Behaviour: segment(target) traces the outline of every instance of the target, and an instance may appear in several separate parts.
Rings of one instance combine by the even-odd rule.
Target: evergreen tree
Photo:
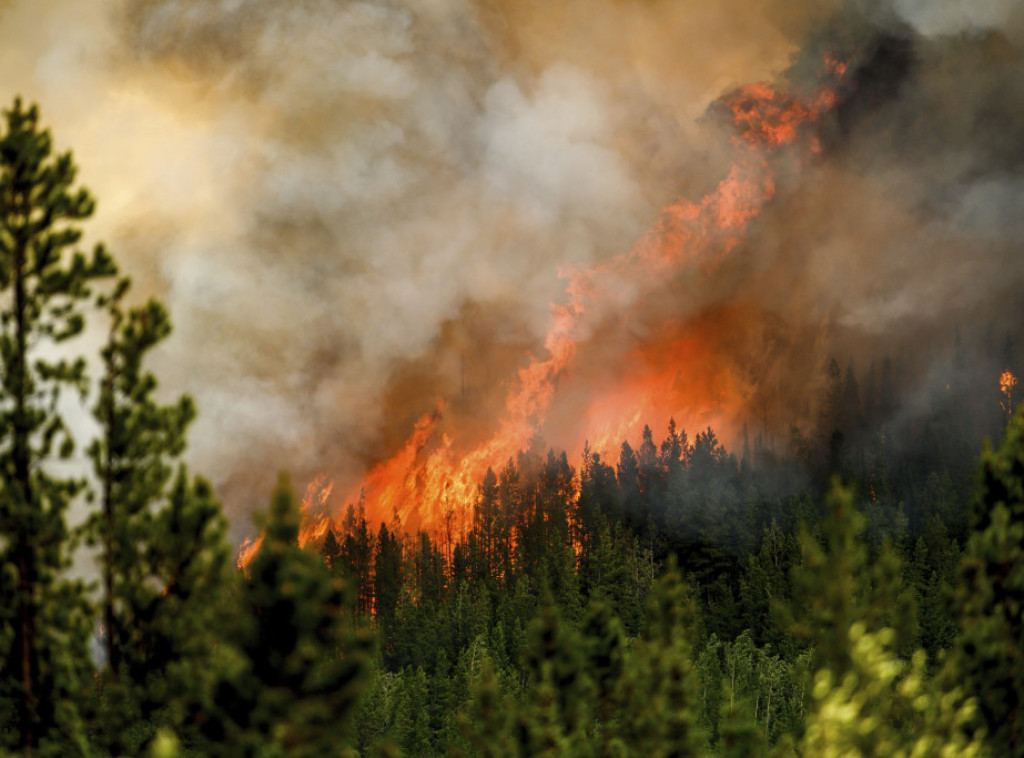
[[[960,636],[957,647],[957,660],[961,678],[978,701],[978,723],[987,729],[989,745],[996,755],[1024,757],[1024,411],[1018,411],[1009,424],[1001,447],[996,451],[987,448],[982,456],[982,476],[974,508],[975,529],[966,548],[963,563],[963,581],[959,597],[960,617]]]
[[[840,755],[855,758],[881,756],[896,758],[945,758],[949,756],[972,758],[987,755],[1013,755],[997,750],[988,754],[977,735],[968,733],[967,727],[974,707],[954,683],[947,683],[940,691],[926,674],[926,656],[922,650],[915,654],[909,666],[895,654],[894,645],[896,634],[889,628],[872,631],[858,620],[848,630],[849,663],[842,669],[823,668],[815,674],[812,690],[812,703],[802,744],[802,755]]]
[[[324,559],[326,565],[333,575],[338,576],[343,576],[344,572],[344,566],[342,550],[339,542],[333,528],[328,527],[327,532],[320,546],[320,552]]]
[[[718,753],[724,758],[748,758],[765,754],[762,735],[752,715],[753,709],[745,706],[750,704],[738,703],[731,689],[727,685],[725,689],[719,723],[719,734]]]
[[[718,722],[721,710],[723,677],[720,658],[721,644],[716,634],[712,634],[697,658],[695,665],[699,684],[700,704],[699,717],[704,728],[708,730],[709,738],[713,743],[717,740],[718,732]]]
[[[805,528],[800,535],[802,562],[793,572],[793,600],[790,618],[797,633],[816,642],[817,664],[835,671],[846,671],[850,661],[849,633],[854,623],[862,623],[869,632],[892,627],[901,646],[906,646],[916,635],[916,612],[912,592],[903,586],[899,557],[887,543],[878,556],[872,557],[862,539],[866,518],[855,508],[852,494],[835,479],[825,503],[830,516],[821,522],[822,541],[817,540]]]
[[[910,592],[902,589],[899,559],[888,548],[872,562],[860,537],[865,519],[853,509],[852,495],[835,483],[827,501],[831,516],[822,525],[825,547],[805,535],[803,539],[803,565],[794,572],[796,611],[809,619],[799,627],[814,630],[817,669],[810,692],[812,701],[802,745],[804,755],[895,756],[980,756],[982,748],[977,736],[964,729],[973,707],[954,683],[945,682],[942,693],[926,675],[926,653],[916,651],[909,666],[897,654],[912,637],[913,604]]]
[[[654,585],[648,599],[646,628],[636,643],[621,680],[619,729],[620,739],[638,755],[653,756],[698,756],[704,740],[698,725],[699,711],[699,684],[693,663],[692,651],[696,619],[695,605],[674,564],[670,564],[666,572]]]
[[[153,509],[166,505],[166,488],[172,472],[172,462],[184,449],[186,427],[195,415],[191,398],[183,397],[171,405],[158,405],[152,396],[157,384],[154,376],[142,368],[145,355],[171,332],[170,322],[164,307],[152,300],[142,307],[123,310],[121,302],[129,287],[128,279],[120,280],[111,297],[100,300],[107,307],[111,321],[108,341],[102,352],[104,372],[94,413],[102,431],[89,450],[100,487],[100,512],[90,520],[89,532],[102,545],[103,605],[102,619],[107,666],[104,673],[108,747],[118,754],[127,724],[136,716],[130,707],[147,701],[131,688],[141,687],[157,668],[148,658],[147,649],[158,632],[151,627],[153,609],[166,595],[167,585],[151,582],[155,551],[173,552],[178,546],[167,545],[168,533],[158,531]],[[199,506],[211,521],[196,525],[200,544],[205,546],[207,526],[223,539],[223,528],[216,525],[220,512],[216,506]],[[214,599],[195,596],[191,587],[187,589],[196,613],[203,613],[199,604]],[[185,482],[179,483],[177,508],[185,508]],[[129,681],[120,683],[123,668],[129,672]],[[207,559],[199,550],[193,554],[198,562]],[[200,484],[205,497],[208,488]]]
[[[514,581],[512,573],[519,568],[515,559],[515,551],[524,530],[524,521],[523,514],[525,510],[523,488],[519,471],[514,461],[510,458],[503,467],[499,475],[498,502],[499,506],[500,542],[499,554],[501,558],[501,573],[507,583]]]
[[[520,706],[516,731],[521,756],[583,755],[588,740],[589,712],[591,681],[587,673],[584,645],[580,636],[563,621],[555,606],[546,602],[529,627],[529,643],[524,652],[524,662],[530,678],[529,687]]]
[[[240,577],[232,563],[232,547],[226,542],[227,522],[208,482],[200,478],[190,478],[183,466],[178,469],[161,508],[145,514],[138,525],[140,548],[136,566],[126,572],[126,577],[134,577],[139,583],[120,587],[118,597],[123,600],[119,615],[124,623],[122,645],[122,677],[112,681],[114,693],[124,693],[106,704],[108,718],[102,721],[110,745],[120,744],[121,738],[109,739],[112,728],[131,726],[130,719],[138,713],[133,746],[137,748],[159,728],[181,734],[189,744],[201,739],[203,723],[214,709],[212,700],[224,670],[229,669],[236,653],[226,633],[236,615]]]
[[[473,575],[477,577],[493,577],[500,568],[497,558],[499,525],[498,480],[492,469],[488,468],[484,478],[478,489],[478,495],[473,514],[473,533],[476,538],[476,551],[471,561],[473,565]]]
[[[386,525],[382,523],[377,537],[375,549],[374,595],[375,603],[375,612],[382,626],[388,628],[393,625],[401,593],[402,579],[402,549],[397,537],[392,534]]]
[[[80,751],[76,744],[74,695],[90,672],[83,634],[84,594],[59,578],[66,561],[67,530],[63,513],[82,482],[55,475],[49,465],[57,455],[68,458],[75,448],[57,406],[63,387],[85,391],[85,361],[53,347],[78,335],[85,326],[81,308],[89,296],[89,281],[114,274],[114,264],[100,245],[88,257],[74,249],[82,235],[75,223],[90,216],[95,205],[87,190],[73,188],[76,172],[70,153],[53,156],[50,132],[40,128],[38,110],[16,101],[4,114],[0,146],[0,360],[0,530],[6,538],[2,556],[4,577],[0,601],[10,633],[2,636],[7,643],[2,654],[3,685],[0,699],[14,728],[12,745],[31,753],[39,746],[43,753]]]
[[[476,755],[486,758],[515,758],[522,754],[514,734],[513,722],[516,709],[512,699],[506,692],[494,662],[484,654],[470,683],[471,696],[466,710],[460,715],[459,722]]]
[[[638,468],[638,483],[644,505],[646,510],[645,517],[653,511],[656,519],[662,521],[664,517],[662,512],[667,484],[667,471],[663,467],[658,454],[658,450],[653,441],[653,435],[650,427],[645,425],[642,435],[642,442],[636,453]]]
[[[628,442],[623,441],[620,451],[620,455],[616,470],[616,475],[621,495],[621,501],[623,505],[623,514],[628,523],[640,524],[641,500],[639,478],[640,474],[639,465],[635,454]]]
[[[614,615],[610,606],[600,598],[596,598],[588,605],[581,632],[587,643],[587,672],[593,683],[593,695],[595,699],[592,711],[597,720],[601,748],[598,752],[602,755],[613,754],[613,750],[621,744],[617,739],[618,726],[616,722],[622,707],[620,700],[622,692],[621,684],[627,657],[627,646],[625,634],[620,620]]]
[[[585,567],[588,563],[598,535],[609,520],[617,521],[620,515],[619,498],[614,469],[602,462],[599,454],[592,451],[587,444],[584,449],[580,475],[580,484],[579,493],[574,505],[571,525],[574,544],[578,547],[581,567]]]
[[[681,470],[686,466],[691,451],[688,444],[688,439],[685,430],[677,430],[675,420],[671,417],[668,428],[668,435],[661,445],[661,464],[666,469],[669,479],[678,476]]]
[[[422,667],[403,669],[396,700],[393,731],[397,743],[406,755],[426,756],[433,752],[430,747],[431,737],[428,709],[429,695],[427,677]]]
[[[360,695],[368,642],[347,630],[342,618],[345,592],[341,580],[331,576],[319,555],[299,549],[298,536],[301,516],[286,477],[282,476],[275,491],[261,546],[249,566],[249,579],[240,595],[245,613],[238,619],[235,653],[215,694],[205,731],[210,755],[251,756],[320,756],[335,750],[346,735]]]

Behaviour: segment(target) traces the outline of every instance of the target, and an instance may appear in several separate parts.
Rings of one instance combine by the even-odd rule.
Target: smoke
[[[854,94],[838,111],[823,161],[804,173],[772,209],[763,234],[752,244],[758,255],[780,264],[760,283],[773,293],[800,293],[791,303],[771,306],[794,322],[832,324],[831,352],[841,359],[858,356],[861,367],[885,354],[901,361],[907,373],[900,391],[908,408],[924,408],[935,401],[935,389],[949,386],[958,334],[971,356],[964,381],[990,415],[996,374],[1016,358],[1004,345],[1019,343],[1023,327],[1020,287],[1023,271],[1018,252],[1024,199],[1021,182],[1024,90],[1020,78],[1023,66],[1020,12],[997,14],[1000,4],[895,3],[891,9],[875,3],[865,20]]]
[[[450,425],[485,435],[527,353],[542,353],[552,303],[565,302],[564,272],[622,255],[657,220],[659,209],[681,196],[698,199],[722,178],[730,160],[729,128],[707,114],[713,102],[741,83],[784,78],[797,90],[814,86],[809,73],[824,52],[850,60],[853,92],[821,133],[822,153],[815,159],[780,159],[777,197],[743,245],[714,269],[687,273],[648,300],[623,299],[629,322],[596,327],[565,386],[581,386],[580,375],[600,377],[627,355],[655,356],[664,321],[682,325],[672,338],[713,334],[712,365],[694,386],[725,382],[742,402],[717,418],[737,429],[748,420],[776,434],[809,420],[829,356],[864,367],[890,353],[905,357],[905,391],[927,397],[959,330],[981,355],[993,355],[1004,334],[1021,336],[1022,137],[1024,13],[1012,2],[814,1],[796,2],[404,0],[336,3],[325,0],[13,0],[0,7],[0,77],[6,102],[16,92],[39,104],[61,147],[73,147],[83,180],[101,201],[88,235],[108,242],[142,295],[155,294],[167,302],[177,327],[154,365],[167,395],[190,391],[200,408],[188,455],[195,468],[211,476],[242,532],[247,512],[262,505],[278,468],[290,468],[300,481],[322,470],[353,484],[369,464],[389,454],[439,399],[447,401]],[[996,362],[977,361],[978,383]],[[572,436],[565,409],[556,424]]]

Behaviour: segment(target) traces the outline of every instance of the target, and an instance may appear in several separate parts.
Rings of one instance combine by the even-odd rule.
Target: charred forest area
[[[747,4],[601,0],[380,2],[121,0],[87,20],[70,0],[0,1],[0,65],[27,96],[10,95],[0,115],[0,756],[197,756],[730,757],[1024,757],[1024,153],[1024,13],[1010,2],[860,0]],[[106,216],[80,181],[78,159],[95,170],[114,209]],[[87,148],[64,152],[42,116],[51,110]],[[63,13],[76,20],[72,45],[48,23]],[[86,223],[96,223],[114,244],[94,243]],[[69,85],[53,72],[77,64]]]

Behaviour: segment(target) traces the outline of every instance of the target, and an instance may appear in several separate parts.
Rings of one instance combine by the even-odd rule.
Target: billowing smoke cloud
[[[6,93],[38,101],[61,146],[71,146],[101,206],[89,235],[107,240],[143,292],[164,298],[177,327],[156,365],[167,393],[192,392],[200,409],[189,458],[214,479],[233,516],[261,507],[277,468],[290,468],[300,480],[322,470],[350,484],[408,433],[415,419],[443,399],[464,424],[484,426],[497,413],[526,351],[540,352],[551,304],[564,300],[563,269],[602,262],[628,250],[676,196],[697,198],[722,178],[729,158],[729,128],[707,112],[720,95],[746,82],[786,77],[795,89],[810,87],[810,62],[827,52],[850,60],[854,91],[821,133],[821,156],[780,166],[779,194],[746,243],[714,270],[684,276],[637,312],[631,323],[581,354],[579,371],[597,370],[667,317],[708,326],[721,338],[714,354],[746,398],[733,423],[760,424],[773,435],[810,419],[829,355],[865,366],[887,354],[904,353],[906,390],[927,400],[959,327],[965,340],[992,345],[1022,334],[1020,239],[1024,200],[1022,11],[1014,2],[811,1],[797,2],[404,0],[336,3],[325,0],[13,0],[0,7],[0,80]],[[984,344],[979,382],[1003,360]]]
[[[1020,369],[1016,352],[1024,325],[1019,244],[1024,207],[1022,172],[1024,37],[1020,8],[998,3],[895,3],[890,7],[876,3],[856,14],[848,8],[840,18],[861,50],[854,74],[856,90],[840,109],[826,139],[826,155],[781,195],[749,253],[767,263],[759,274],[744,273],[761,293],[757,299],[792,324],[820,324],[831,336],[824,346],[841,360],[856,357],[862,368],[886,355],[902,364],[903,413],[891,423],[914,443],[912,415],[942,403],[952,381],[981,405],[980,416],[996,410],[996,379],[1003,368]],[[997,432],[992,425],[979,424],[978,435]]]

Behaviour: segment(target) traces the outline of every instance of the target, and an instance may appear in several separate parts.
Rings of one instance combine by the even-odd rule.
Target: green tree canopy
[[[90,281],[115,274],[114,263],[101,245],[88,256],[76,249],[82,233],[75,223],[93,214],[94,201],[86,190],[74,187],[77,172],[70,153],[53,155],[51,134],[40,126],[38,108],[24,106],[19,98],[3,115],[0,137],[0,432],[0,533],[5,534],[0,604],[3,608],[2,663],[4,674],[0,688],[0,707],[16,726],[12,743],[30,752],[41,746],[43,753],[70,751],[77,717],[73,695],[91,675],[81,627],[88,619],[82,590],[62,581],[60,573],[67,561],[67,530],[64,514],[71,498],[84,486],[80,479],[58,475],[52,461],[71,456],[75,446],[57,403],[64,389],[86,392],[86,361],[65,344],[83,330]]]

